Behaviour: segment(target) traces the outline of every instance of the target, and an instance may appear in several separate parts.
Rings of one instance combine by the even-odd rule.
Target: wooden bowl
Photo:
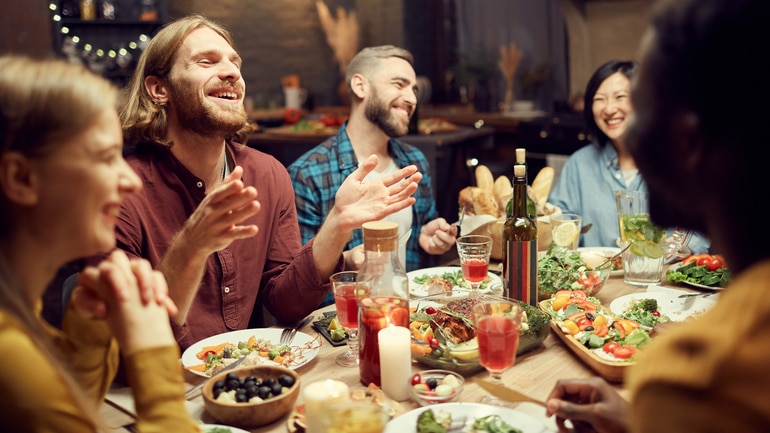
[[[257,366],[238,368],[225,372],[221,372],[209,379],[202,389],[205,410],[215,419],[225,424],[247,429],[271,423],[291,412],[299,395],[300,385],[300,377],[296,372],[285,367],[261,365]],[[269,378],[277,381],[280,376],[285,374],[294,378],[294,383],[291,387],[284,389],[283,393],[258,402],[235,402],[214,400],[214,387],[217,381],[224,380],[228,373],[234,373],[242,380],[249,376],[256,376],[261,382]]]

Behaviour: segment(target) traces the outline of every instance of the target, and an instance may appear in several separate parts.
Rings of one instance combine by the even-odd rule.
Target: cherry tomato
[[[724,267],[725,267],[725,263],[724,260],[721,256],[715,255],[711,257],[711,258],[706,264],[707,268],[712,272]]]
[[[340,125],[338,117],[336,115],[329,113],[327,113],[322,116],[321,121],[324,125],[328,127],[332,127]]]
[[[697,261],[705,257],[710,255],[708,254],[699,254],[695,255],[691,255],[686,258],[682,261],[683,266],[692,262],[696,262],[696,266],[697,265]]]
[[[562,322],[562,328],[566,330],[566,332],[570,335],[574,335],[581,330],[579,328],[577,325],[574,321],[570,320],[566,320]]]
[[[608,342],[604,344],[603,349],[604,352],[614,355],[615,351],[621,346],[616,342]]]
[[[429,339],[429,344],[431,348],[436,349],[440,346],[438,341],[435,337]]]
[[[632,357],[636,353],[636,349],[629,345],[624,346],[620,346],[616,348],[613,354],[616,358],[623,359],[627,359]]]
[[[659,311],[655,311],[651,314],[656,317],[660,317],[660,315],[661,315]]]
[[[436,314],[437,312],[436,308],[432,307],[428,307],[425,309],[425,313],[431,315]]]
[[[588,326],[592,326],[593,325],[591,320],[587,318],[580,318],[576,323],[579,329],[581,330],[585,330]]]
[[[293,108],[287,108],[284,112],[284,122],[287,124],[293,124],[301,120],[302,116],[301,112],[297,109]]]
[[[411,385],[413,386],[422,383],[421,375],[418,373],[419,374],[414,374],[411,378]]]

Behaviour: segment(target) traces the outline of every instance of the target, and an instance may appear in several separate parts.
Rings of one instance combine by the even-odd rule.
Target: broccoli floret
[[[646,299],[640,299],[635,302],[632,306],[631,310],[638,310],[652,312],[658,311],[658,303],[656,299],[644,298]]]

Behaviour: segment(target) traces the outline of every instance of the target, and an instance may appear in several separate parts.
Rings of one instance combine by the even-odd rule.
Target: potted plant
[[[534,67],[528,66],[522,66],[518,73],[518,80],[521,98],[514,102],[514,111],[530,111],[534,109],[534,101],[536,100],[541,88],[547,81],[550,68],[546,61]]]

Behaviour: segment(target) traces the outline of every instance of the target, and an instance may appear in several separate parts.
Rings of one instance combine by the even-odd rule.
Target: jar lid
[[[365,249],[370,250],[377,250],[382,249],[387,251],[391,251],[395,249],[398,233],[399,226],[396,222],[388,221],[373,221],[362,224],[364,243]]]

